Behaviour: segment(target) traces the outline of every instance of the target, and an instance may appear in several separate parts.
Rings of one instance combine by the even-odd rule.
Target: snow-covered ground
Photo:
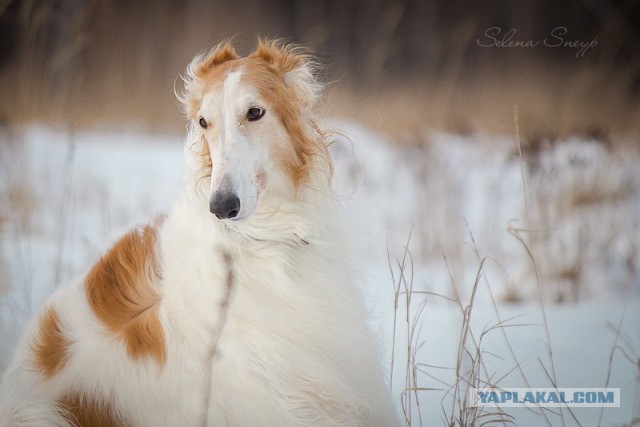
[[[361,266],[363,287],[374,313],[375,326],[385,341],[388,361],[392,352],[394,307],[394,283],[401,275],[395,260],[402,258],[407,241],[411,251],[404,274],[414,286],[409,319],[417,317],[422,329],[415,343],[425,342],[416,355],[418,387],[440,389],[416,392],[420,407],[412,397],[411,417],[414,424],[441,425],[456,411],[446,389],[456,383],[456,366],[465,308],[479,277],[469,321],[471,332],[465,347],[473,353],[479,345],[484,363],[478,378],[505,387],[551,387],[550,375],[559,387],[606,387],[621,388],[622,407],[603,411],[603,425],[630,425],[633,414],[638,417],[640,333],[640,154],[632,149],[612,149],[597,141],[573,139],[550,145],[535,155],[519,156],[517,141],[506,137],[430,134],[399,142],[353,123],[331,120],[326,127],[342,132],[331,147],[336,163],[336,190],[343,199],[345,216],[361,236],[356,257]],[[5,366],[24,322],[57,286],[84,272],[117,236],[135,224],[167,209],[179,189],[182,164],[182,146],[179,138],[130,132],[69,132],[34,126],[23,130],[0,134],[0,310],[0,370]],[[405,386],[407,334],[405,293],[399,296],[394,364],[394,390],[401,408],[400,394]],[[551,425],[578,425],[597,425],[600,409],[573,409],[573,416],[565,409],[562,415],[546,414]],[[518,426],[548,424],[543,417],[523,409],[509,410]],[[461,380],[473,364],[470,357],[462,353]],[[482,333],[502,321],[504,326]],[[553,363],[546,343],[550,340]]]

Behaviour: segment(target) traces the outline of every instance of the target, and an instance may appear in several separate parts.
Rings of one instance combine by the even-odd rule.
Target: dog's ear
[[[239,59],[238,55],[229,41],[220,44],[210,51],[210,53],[200,62],[195,70],[196,74],[200,77],[204,77],[209,72],[219,65],[230,60]]]
[[[182,93],[176,95],[179,100],[183,105],[183,109],[188,118],[193,118],[197,111],[202,98],[202,93],[207,77],[220,65],[231,60],[240,58],[229,41],[219,44],[207,53],[196,56],[187,67],[186,74],[181,77],[184,83],[184,89]]]
[[[250,55],[250,58],[255,58],[263,60],[273,68],[277,73],[281,75],[285,85],[292,92],[298,103],[303,107],[309,108],[314,105],[319,95],[321,87],[316,80],[314,73],[315,64],[311,59],[309,55],[305,53],[299,48],[292,45],[284,45],[276,41],[269,41],[259,40],[258,46],[256,51]]]

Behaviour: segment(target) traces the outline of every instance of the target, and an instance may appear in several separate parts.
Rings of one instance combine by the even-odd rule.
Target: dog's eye
[[[263,117],[265,113],[265,109],[258,107],[251,107],[247,112],[246,118],[250,121],[256,121]]]
[[[199,124],[203,129],[207,129],[208,125],[207,121],[202,117],[200,117],[199,120]]]

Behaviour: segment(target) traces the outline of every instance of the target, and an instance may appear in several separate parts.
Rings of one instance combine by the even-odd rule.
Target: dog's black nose
[[[219,191],[214,194],[209,203],[210,208],[210,212],[214,214],[219,219],[233,219],[239,214],[240,208],[240,200],[236,194],[226,191]]]

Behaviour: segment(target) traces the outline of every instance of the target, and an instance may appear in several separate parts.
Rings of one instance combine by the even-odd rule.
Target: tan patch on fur
[[[46,379],[51,378],[64,368],[69,358],[69,351],[70,341],[64,336],[58,314],[53,307],[47,307],[39,319],[38,335],[35,342],[32,347],[35,358],[36,367]]]
[[[166,357],[164,333],[158,314],[160,296],[154,287],[160,277],[159,267],[156,258],[157,224],[145,226],[130,232],[121,238],[101,260],[90,271],[86,280],[86,292],[88,301],[97,318],[112,332],[122,338],[126,345],[129,356],[136,359],[150,355],[159,364],[163,364]]]
[[[297,188],[301,187],[307,179],[314,159],[321,159],[325,162],[331,176],[331,164],[328,150],[324,142],[324,135],[313,121],[303,116],[302,106],[305,102],[295,90],[285,84],[285,75],[305,65],[309,59],[306,54],[299,53],[292,46],[280,46],[276,41],[266,42],[261,40],[257,50],[247,58],[243,78],[256,87],[262,96],[278,116],[290,137],[292,145],[292,152],[283,153],[282,158],[285,168]],[[310,131],[315,134],[309,135]]]
[[[120,427],[129,425],[119,418],[111,406],[106,402],[99,402],[85,397],[78,393],[71,393],[58,400],[58,405],[62,414],[68,421],[71,425],[79,427]]]

